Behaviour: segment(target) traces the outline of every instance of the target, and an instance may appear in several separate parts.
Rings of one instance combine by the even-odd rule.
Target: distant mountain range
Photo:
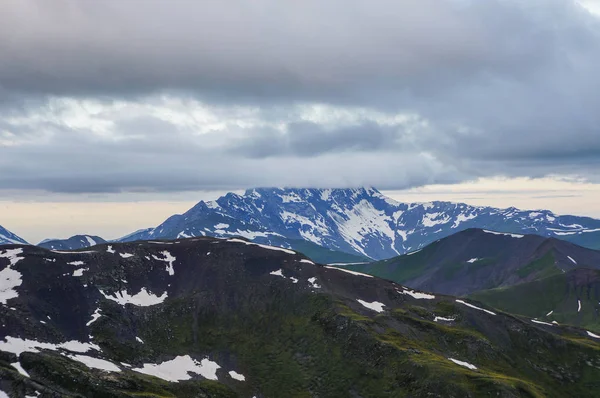
[[[469,228],[484,228],[496,231],[557,237],[589,247],[600,247],[600,220],[585,217],[567,216],[558,216],[548,210],[522,211],[514,208],[504,209],[481,207],[446,202],[418,203],[409,204],[396,202],[372,188],[348,189],[298,189],[263,188],[249,190],[243,195],[230,193],[214,201],[200,202],[182,215],[174,215],[157,227],[141,231],[119,240],[126,241],[211,236],[222,237],[241,236],[257,242],[292,248],[302,241],[307,241],[337,252],[342,252],[377,260],[389,258],[419,249],[436,240]]]
[[[157,227],[137,231],[115,241],[124,242],[142,240],[173,239],[202,236],[228,237],[241,236],[256,242],[301,250],[318,262],[356,262],[387,259],[419,249],[432,242],[469,228],[481,228],[503,232],[554,237],[592,248],[600,248],[600,220],[574,216],[558,216],[547,210],[523,211],[514,208],[502,209],[445,202],[419,203],[398,203],[372,188],[344,189],[329,189],[261,188],[246,191],[244,195],[230,193],[214,201],[200,202],[182,215],[174,215]],[[72,249],[89,247],[90,240],[77,236],[64,240],[43,241],[42,247],[68,248]],[[97,237],[91,237],[95,241],[104,241]]]
[[[201,398],[296,397],[483,397],[598,397],[600,393],[600,335],[587,330],[506,314],[472,300],[408,289],[389,281],[314,263],[300,253],[238,239],[195,238],[172,241],[152,241],[102,244],[78,251],[53,251],[34,246],[12,245],[0,249],[0,397],[197,397]]]

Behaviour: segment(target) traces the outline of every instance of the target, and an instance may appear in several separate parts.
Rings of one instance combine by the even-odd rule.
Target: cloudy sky
[[[49,236],[64,237],[77,232],[96,233],[112,239],[131,230],[155,225],[174,212],[181,212],[199,199],[213,198],[223,192],[257,186],[306,186],[319,187],[374,186],[401,200],[458,200],[502,206],[543,207],[565,213],[600,215],[600,153],[600,0],[383,0],[378,2],[346,0],[288,2],[259,0],[217,1],[151,1],[22,0],[0,2],[0,224],[33,242]]]

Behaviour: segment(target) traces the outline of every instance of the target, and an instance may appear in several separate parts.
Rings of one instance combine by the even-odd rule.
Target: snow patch
[[[317,279],[314,277],[311,278],[309,278],[308,281],[311,285],[312,287],[317,289],[322,287],[318,284],[316,282]]]
[[[98,243],[96,241],[89,236],[84,236],[84,237],[87,241],[90,247],[93,246],[94,246]]]
[[[140,338],[136,336],[135,338],[136,340],[137,341],[142,344],[144,344],[144,341]]]
[[[379,302],[375,301],[371,303],[358,299],[357,300],[358,302],[365,307],[377,312],[380,313],[384,311],[383,307],[385,306],[384,304]]]
[[[311,261],[307,259],[302,259],[301,258],[300,263],[305,263],[315,265],[314,262]]]
[[[17,298],[20,294],[14,289],[22,284],[22,274],[16,270],[12,269],[12,267],[25,258],[18,255],[23,253],[23,248],[18,248],[16,249],[10,249],[0,252],[0,258],[7,258],[10,264],[0,271],[0,303],[6,304],[9,299]]]
[[[234,371],[230,371],[229,373],[230,377],[236,380],[241,381],[245,381],[245,376]]]
[[[71,265],[78,266],[86,264],[82,261],[71,261],[73,262],[69,262],[66,264]]]
[[[183,356],[178,356],[174,359],[157,364],[144,364],[142,368],[134,368],[133,371],[157,377],[167,381],[174,382],[191,379],[190,373],[198,374],[209,380],[218,380],[216,372],[220,367],[217,363],[205,358],[199,362],[193,359],[188,355]]]
[[[124,258],[125,259],[130,258],[134,256],[134,254],[128,253],[119,253],[120,257]]]
[[[113,254],[117,252],[111,247],[113,246],[108,245],[110,246],[108,246],[106,251],[109,253]]]
[[[19,361],[14,363],[11,363],[11,367],[12,366],[22,375],[26,377],[30,378],[30,376],[22,367]]]
[[[548,316],[552,315],[553,311],[553,310],[549,312],[545,315]]]
[[[132,304],[138,306],[150,306],[160,304],[168,297],[167,292],[164,292],[162,296],[159,297],[152,293],[147,291],[146,288],[142,288],[140,292],[132,296],[125,290],[118,292],[114,293],[114,296],[105,294],[102,290],[99,290],[102,295],[107,299],[118,303],[123,306],[127,304]]]
[[[72,276],[75,277],[80,277],[82,276],[84,271],[89,271],[89,268],[79,268],[81,269],[74,270]]]
[[[582,301],[578,300],[578,312],[582,311],[581,310],[581,306],[582,308],[581,303],[581,302]]]
[[[572,262],[577,265],[577,263],[572,257],[568,256],[566,257]]]
[[[279,276],[285,279],[286,277],[283,275],[282,270],[283,269],[278,269],[280,270],[270,272],[270,275]]]
[[[469,263],[474,263],[480,259],[478,258],[473,258],[467,261]]]

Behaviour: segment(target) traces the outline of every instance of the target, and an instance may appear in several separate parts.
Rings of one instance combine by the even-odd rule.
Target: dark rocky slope
[[[391,282],[318,265],[291,251],[260,246],[236,239],[197,238],[171,242],[143,242],[95,246],[92,250],[64,253],[28,246],[8,246],[0,249],[0,390],[12,397],[381,397],[473,397],[477,396],[592,397],[600,395],[600,345],[595,335],[579,329],[535,323],[447,296],[435,296],[413,291]]]
[[[533,235],[505,234],[478,229],[469,229],[432,243],[421,250],[409,254],[378,262],[354,265],[347,267],[357,271],[368,273],[416,288],[434,292],[461,296],[487,289],[510,286],[564,273],[577,268],[600,268],[600,251],[584,248],[561,240]]]

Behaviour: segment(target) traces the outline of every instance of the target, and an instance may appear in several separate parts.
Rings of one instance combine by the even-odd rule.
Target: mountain
[[[600,246],[600,220],[584,217],[558,216],[548,211],[521,211],[514,208],[501,209],[443,202],[416,204],[398,203],[372,188],[348,189],[298,189],[260,188],[246,191],[244,195],[230,193],[214,201],[199,203],[182,215],[174,215],[155,228],[141,232],[122,240],[126,241],[160,239],[172,239],[207,235],[219,237],[242,236],[256,242],[291,248],[295,248],[294,242],[307,241],[332,250],[378,260],[397,256],[420,248],[436,240],[469,228],[482,228],[511,233],[544,235],[584,244],[589,247]]]
[[[578,268],[561,274],[513,286],[475,292],[470,297],[505,311],[530,317],[549,323],[556,322],[561,324],[565,323],[587,328],[593,331],[600,332],[600,270],[594,269]]]
[[[38,246],[49,249],[56,250],[73,250],[85,248],[94,246],[102,243],[106,243],[106,241],[100,237],[91,235],[76,235],[66,239],[48,239],[43,241],[38,244]]]
[[[16,235],[11,232],[0,226],[0,245],[19,244],[28,244],[25,240]]]
[[[529,319],[507,315],[472,301],[405,289],[389,281],[316,264],[294,251],[233,239],[198,238],[174,241],[95,245],[90,251],[56,252],[33,246],[8,246],[0,250],[0,391],[0,396],[83,397],[387,397],[408,396],[465,397],[486,396],[509,397],[597,397],[600,393],[600,336],[581,329],[536,323]]]
[[[468,229],[437,241],[418,251],[390,259],[377,262],[347,266],[346,268],[392,280],[410,287],[439,293],[463,296],[482,290],[515,285],[566,272],[578,267],[600,268],[600,252],[582,247],[554,238],[546,238],[535,235],[524,235],[504,233],[478,229]]]

